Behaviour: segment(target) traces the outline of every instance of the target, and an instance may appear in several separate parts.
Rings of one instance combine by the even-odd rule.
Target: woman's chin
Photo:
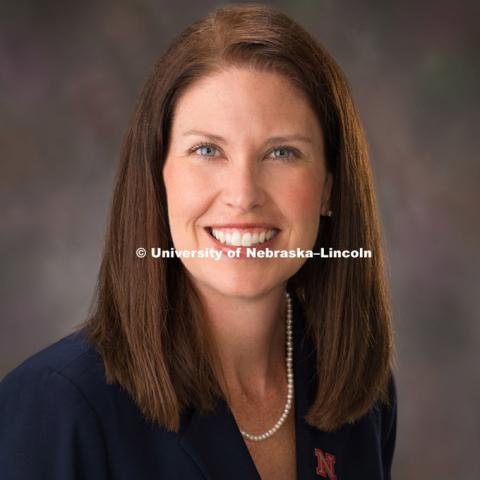
[[[194,279],[194,283],[203,291],[228,297],[248,298],[257,296],[274,288],[279,286],[283,283],[280,278],[277,282],[273,279],[269,280],[261,276],[240,277],[235,275],[228,276],[226,275],[221,277],[204,279]]]
[[[254,261],[248,264],[244,261],[237,265],[216,263],[209,268],[204,264],[198,264],[188,263],[187,268],[191,279],[195,285],[206,293],[216,293],[224,296],[239,297],[255,297],[286,284],[287,280],[302,266],[294,259],[283,259],[278,261],[272,260]]]

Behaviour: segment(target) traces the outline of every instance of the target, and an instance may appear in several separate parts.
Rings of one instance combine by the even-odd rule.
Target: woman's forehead
[[[247,68],[233,68],[203,77],[196,81],[186,89],[176,103],[173,127],[176,135],[184,135],[189,130],[215,131],[220,135],[219,129],[226,135],[231,130],[241,129],[245,133],[251,130],[260,135],[301,135],[312,139],[321,134],[321,128],[305,94],[298,89],[287,77],[278,73],[252,70]]]

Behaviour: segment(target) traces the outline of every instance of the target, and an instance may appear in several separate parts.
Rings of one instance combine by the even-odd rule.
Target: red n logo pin
[[[335,456],[327,452],[325,452],[320,449],[315,448],[315,454],[317,461],[316,474],[324,478],[328,478],[330,480],[337,480],[334,467],[336,460]]]

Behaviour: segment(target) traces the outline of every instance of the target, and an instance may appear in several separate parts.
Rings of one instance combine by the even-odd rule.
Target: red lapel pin
[[[324,451],[320,449],[315,448],[315,455],[317,459],[316,474],[324,478],[328,478],[330,480],[336,480],[337,478],[335,472],[335,466],[336,459],[334,455]]]

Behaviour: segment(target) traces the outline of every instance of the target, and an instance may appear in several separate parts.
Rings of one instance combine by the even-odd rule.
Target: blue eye
[[[298,156],[296,150],[290,147],[283,146],[279,146],[272,150],[273,155],[274,153],[274,158],[276,158],[280,160],[289,160],[293,155],[293,157],[297,157]]]
[[[196,146],[191,149],[192,152],[195,153],[200,156],[210,157],[214,157],[217,150],[215,147],[209,144],[201,144]]]

